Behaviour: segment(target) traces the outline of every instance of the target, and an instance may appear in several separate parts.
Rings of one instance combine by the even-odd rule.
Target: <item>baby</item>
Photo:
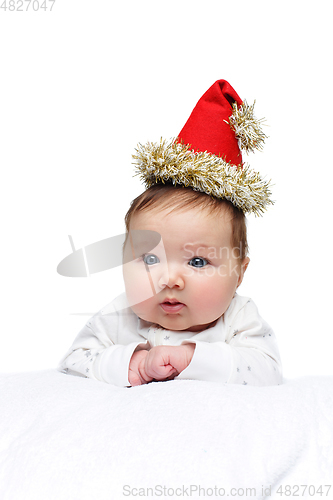
[[[250,203],[252,211],[260,212],[267,203],[267,185],[259,180],[257,174],[248,174],[246,168],[237,166],[213,153],[200,153],[202,146],[191,148],[179,142],[187,134],[188,122],[175,143],[168,145],[162,144],[143,147],[136,157],[147,186],[147,190],[133,201],[125,219],[127,233],[124,248],[124,260],[123,273],[126,293],[119,297],[88,321],[59,365],[60,371],[85,376],[123,387],[174,379],[193,379],[227,383],[258,385],[281,384],[282,378],[280,358],[274,333],[265,321],[261,318],[253,301],[236,293],[249,263],[245,214]],[[227,110],[231,107],[229,94],[233,93],[238,112],[242,104],[232,88],[223,80],[214,84],[200,100],[189,119],[191,129],[196,118],[196,110],[206,102],[210,103],[213,95],[219,102],[227,100]],[[143,246],[136,244],[134,236],[141,233],[147,240]],[[149,245],[149,235],[159,235],[158,241]],[[216,183],[208,169],[213,167],[218,173]],[[244,193],[244,186],[250,185],[251,195]],[[232,131],[231,139],[235,142],[235,132],[228,124],[228,129]],[[226,157],[234,155],[229,146]],[[224,192],[215,193],[223,185]],[[239,159],[238,142],[236,150]]]

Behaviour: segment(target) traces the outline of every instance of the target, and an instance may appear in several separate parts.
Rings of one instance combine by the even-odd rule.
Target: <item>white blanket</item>
[[[182,380],[156,383],[133,388],[119,388],[89,379],[49,371],[1,375],[0,452],[0,500],[115,500],[127,498],[221,498],[225,497],[246,498],[333,498],[333,475],[333,377],[310,377],[286,381],[282,386],[255,387]]]

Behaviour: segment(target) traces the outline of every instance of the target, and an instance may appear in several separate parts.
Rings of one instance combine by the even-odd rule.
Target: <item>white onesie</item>
[[[128,373],[130,359],[136,349],[149,349],[158,345],[168,345],[175,346],[194,342],[196,346],[192,360],[186,369],[178,375],[176,379],[193,379],[226,383],[263,386],[280,384],[282,380],[282,368],[275,335],[269,325],[261,318],[255,305],[251,299],[235,294],[228,309],[217,321],[215,325],[199,333],[187,331],[181,332],[165,330],[161,327],[138,318],[128,306],[126,295],[122,294],[91,318],[79,333],[70,349],[59,363],[58,370],[66,373],[88,377],[111,384],[124,387],[129,386]]]

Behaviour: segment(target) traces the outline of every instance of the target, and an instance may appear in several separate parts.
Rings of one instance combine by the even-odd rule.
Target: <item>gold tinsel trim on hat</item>
[[[251,170],[248,165],[240,166],[231,165],[218,156],[204,152],[194,152],[189,145],[184,145],[177,142],[169,142],[161,139],[160,143],[153,143],[149,142],[145,145],[138,144],[134,157],[137,173],[148,188],[156,184],[170,182],[174,184],[192,188],[218,198],[228,200],[245,213],[253,212],[257,215],[262,215],[268,205],[273,203],[270,199],[271,192],[269,182],[262,179],[259,174]]]
[[[257,119],[254,115],[254,108],[255,102],[251,105],[248,104],[246,100],[244,100],[241,106],[237,106],[236,102],[233,103],[233,111],[229,119],[229,123],[227,120],[223,120],[229,124],[231,129],[235,132],[235,136],[238,141],[239,148],[247,153],[250,151],[254,152],[255,149],[262,150],[266,136],[263,132],[261,125],[266,119]]]

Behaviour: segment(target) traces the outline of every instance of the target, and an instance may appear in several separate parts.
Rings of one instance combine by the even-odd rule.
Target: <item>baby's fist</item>
[[[180,346],[158,346],[153,348],[149,351],[145,360],[145,370],[146,376],[152,377],[152,379],[159,380],[163,380],[172,379],[177,376],[188,366],[192,359],[194,352],[195,344],[185,344]]]
[[[134,352],[131,358],[129,366],[128,379],[131,386],[135,386],[145,384],[151,381],[153,377],[148,377],[145,371],[145,361],[148,351],[146,350],[139,350]]]

